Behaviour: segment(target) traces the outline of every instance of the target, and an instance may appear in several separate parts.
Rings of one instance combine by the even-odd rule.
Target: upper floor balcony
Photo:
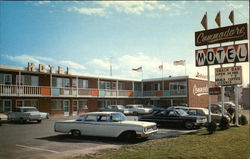
[[[134,97],[132,98],[153,97],[173,97],[177,96],[180,97],[187,96],[187,90],[174,90],[154,91],[143,91],[143,93],[140,91],[126,90],[108,89],[104,89],[82,88],[77,88],[67,87],[61,88],[45,86],[39,86],[17,85],[2,85],[1,83],[0,88],[0,96],[9,96],[30,97],[92,97],[113,98],[129,98]]]

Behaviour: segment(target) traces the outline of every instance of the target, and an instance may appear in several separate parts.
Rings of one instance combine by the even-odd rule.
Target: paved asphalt
[[[59,158],[73,156],[82,155],[95,152],[98,150],[108,148],[116,148],[122,145],[131,144],[134,143],[125,143],[118,140],[114,138],[94,137],[90,137],[84,136],[78,138],[74,138],[69,135],[54,132],[54,122],[65,119],[67,118],[52,118],[50,119],[43,120],[41,124],[33,123],[19,124],[15,123],[4,123],[0,128],[0,159],[31,159],[36,158],[36,159]],[[175,136],[189,132],[188,130],[160,128],[157,134],[149,138],[149,140],[170,136]],[[137,117],[130,116],[129,119],[132,120],[137,120]],[[145,142],[143,141],[137,141],[140,142]]]

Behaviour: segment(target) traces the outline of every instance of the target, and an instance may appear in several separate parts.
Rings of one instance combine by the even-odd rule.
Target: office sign
[[[211,87],[213,88],[209,88],[209,95],[220,95],[221,93],[221,88],[219,87]]]
[[[242,23],[244,24],[233,25],[225,27],[223,27],[207,30],[195,32],[195,44],[196,46],[200,46],[218,43],[236,41],[243,40],[247,40],[248,38],[248,27],[247,23]]]
[[[236,66],[234,67],[229,67],[219,68],[215,68],[215,85],[218,86],[226,86],[233,85],[242,84],[242,67],[240,66]]]
[[[195,50],[196,66],[205,66],[210,65],[223,64],[241,62],[247,62],[248,60],[248,44],[246,43],[242,43],[244,44],[231,45],[227,46],[223,46],[214,48],[210,48],[206,49]]]

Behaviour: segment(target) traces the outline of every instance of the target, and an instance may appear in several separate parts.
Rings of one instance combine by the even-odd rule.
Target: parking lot
[[[66,118],[51,118],[49,119],[43,120],[41,124],[33,123],[20,124],[12,123],[4,123],[0,128],[0,159],[9,159],[13,158],[18,159],[26,159],[33,158],[40,159],[53,158],[59,158],[67,156],[72,156],[83,155],[89,153],[93,153],[101,149],[110,148],[117,148],[122,145],[131,144],[135,143],[127,143],[119,141],[114,138],[94,137],[90,137],[84,136],[76,138],[70,136],[70,135],[58,133],[54,132],[54,122],[59,120],[68,119]],[[167,128],[159,128],[159,132],[155,135],[149,138],[149,140],[171,136],[176,136],[185,133],[190,132],[190,130],[186,130],[175,128],[171,129]],[[128,118],[131,120],[137,120],[137,117],[131,116]],[[136,142],[145,142],[139,140]]]

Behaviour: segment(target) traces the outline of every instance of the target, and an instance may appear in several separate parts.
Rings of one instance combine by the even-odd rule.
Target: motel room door
[[[78,114],[78,110],[79,106],[78,105],[78,101],[77,100],[73,100],[72,110],[72,114],[73,116],[77,116]]]
[[[63,100],[63,106],[64,116],[69,116],[69,115],[70,101],[68,100]]]

